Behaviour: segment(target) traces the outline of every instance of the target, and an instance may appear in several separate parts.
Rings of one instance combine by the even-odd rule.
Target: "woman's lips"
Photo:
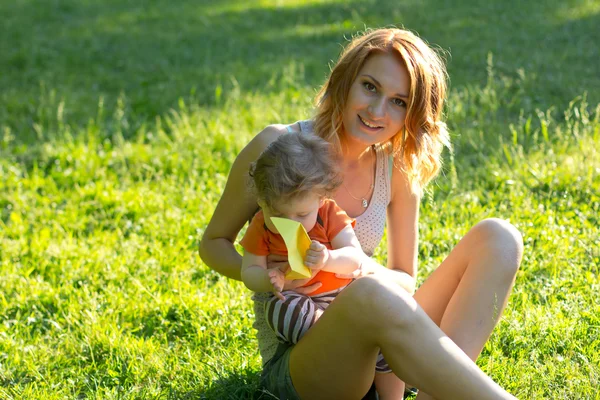
[[[364,127],[370,130],[378,130],[383,128],[383,127],[376,125],[364,119],[363,119],[359,114],[358,117],[363,127]]]

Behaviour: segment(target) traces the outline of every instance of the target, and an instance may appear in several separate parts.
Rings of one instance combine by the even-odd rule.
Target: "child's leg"
[[[285,291],[283,294],[287,300],[282,301],[274,296],[265,303],[265,317],[268,324],[282,342],[295,344],[301,338],[316,321],[324,310],[308,296],[291,291]]]
[[[395,375],[393,373],[390,367],[384,358],[382,353],[380,350],[376,361],[375,385],[380,400],[399,399],[403,398],[405,386],[403,381],[402,381]]]
[[[377,358],[376,367],[376,372],[379,373],[385,374],[387,373],[391,373],[392,371],[388,364],[385,360],[382,353],[380,351]]]

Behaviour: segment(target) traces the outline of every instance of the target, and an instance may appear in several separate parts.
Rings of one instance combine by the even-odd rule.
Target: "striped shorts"
[[[321,312],[324,311],[335,298],[346,286],[335,290],[313,296],[309,296],[290,291],[286,291],[282,292],[285,298],[285,302],[273,296],[265,302],[265,314],[266,322],[276,335],[281,343],[293,345],[297,343],[308,330],[316,321]],[[380,351],[377,360],[376,367],[376,371],[380,373],[387,373],[392,372]]]

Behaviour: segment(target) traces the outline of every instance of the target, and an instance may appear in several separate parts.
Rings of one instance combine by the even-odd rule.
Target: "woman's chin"
[[[355,132],[352,134],[348,135],[349,139],[350,142],[358,145],[369,146],[379,143],[377,141],[376,135],[368,132],[361,131],[359,132]]]

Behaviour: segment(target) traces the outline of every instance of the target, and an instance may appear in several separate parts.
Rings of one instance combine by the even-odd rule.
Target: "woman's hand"
[[[372,264],[363,262],[357,269],[350,273],[346,274],[336,273],[335,276],[342,279],[356,279],[365,276],[369,275],[374,274],[380,271],[379,268],[375,268]],[[384,267],[379,267],[382,268]]]
[[[310,278],[303,279],[289,280],[285,280],[284,285],[284,290],[291,290],[299,294],[308,295],[322,286],[322,282],[315,282],[309,286],[303,287],[302,286],[309,282],[319,271],[312,271]],[[286,269],[286,273],[289,268],[289,265]]]
[[[308,295],[322,286],[322,282],[316,282],[306,287],[299,287],[309,282],[311,278],[288,281],[290,280],[286,280],[284,284],[284,290],[291,290],[300,294]]]
[[[398,270],[392,270],[378,264],[371,259],[369,259],[364,261],[358,269],[349,274],[336,274],[336,277],[344,279],[357,279],[368,275],[377,274],[381,274],[389,280],[396,283],[406,290],[409,294],[413,295],[415,291],[415,279],[405,272]]]

